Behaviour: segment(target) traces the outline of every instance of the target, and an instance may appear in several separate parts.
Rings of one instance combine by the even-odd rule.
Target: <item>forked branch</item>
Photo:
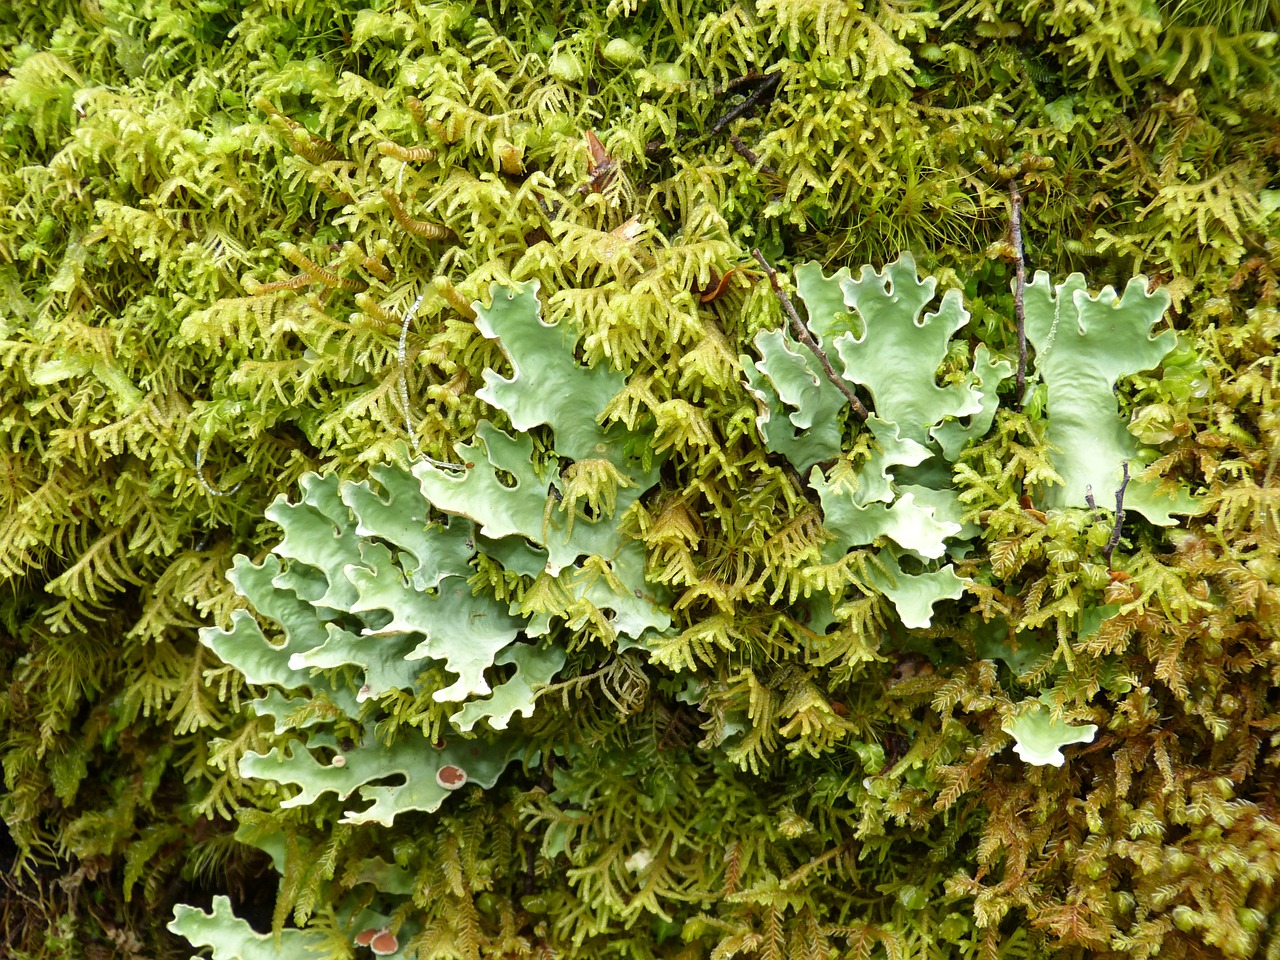
[[[1108,568],[1111,568],[1113,554],[1121,539],[1125,517],[1124,504],[1124,499],[1127,486],[1130,480],[1129,465],[1127,460],[1123,463],[1122,482],[1116,493],[1116,507],[1113,531],[1106,546],[1104,553]]]
[[[827,378],[847,399],[857,417],[865,422],[869,413],[845,380],[837,374],[827,356],[798,315],[793,303],[779,283],[776,270],[771,266],[758,248],[753,248],[752,255],[762,266],[769,278],[773,290],[780,301],[789,320],[793,333],[797,339],[811,350],[821,365]]]

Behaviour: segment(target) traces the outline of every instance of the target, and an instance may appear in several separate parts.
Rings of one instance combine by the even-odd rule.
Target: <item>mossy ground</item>
[[[659,670],[579,629],[562,703],[535,732],[592,761],[527,777],[380,844],[416,870],[435,949],[667,956],[826,956],[830,951],[1019,956],[1059,951],[1134,956],[1276,955],[1280,677],[1276,379],[1280,141],[1276,3],[822,2],[453,3],[388,0],[364,8],[315,0],[13,1],[0,8],[0,569],[0,723],[12,870],[1,915],[15,957],[182,955],[163,927],[172,904],[230,891],[242,912],[321,917],[346,855],[370,836],[292,826],[313,867],[288,874],[278,907],[266,861],[229,835],[275,802],[236,776],[236,759],[269,738],[241,709],[245,685],[195,640],[200,624],[225,624],[238,599],[223,576],[236,552],[259,556],[279,536],[262,512],[310,469],[357,476],[409,440],[442,459],[483,417],[482,371],[506,362],[467,314],[492,281],[539,279],[549,318],[582,329],[581,359],[628,376],[611,417],[652,426],[671,463],[635,521],[654,575],[670,584],[682,632]],[[1161,472],[1202,490],[1209,512],[1172,534],[1134,523],[1116,577],[1085,587],[1126,612],[1092,638],[1078,639],[1052,602],[1093,576],[1096,530],[1019,500],[1044,431],[1034,408],[1006,416],[961,462],[986,530],[972,569],[993,572],[932,631],[888,629],[881,599],[858,591],[856,564],[822,565],[820,515],[797,477],[762,450],[737,358],[781,313],[748,252],[758,246],[774,264],[879,265],[910,249],[923,271],[966,293],[977,341],[1010,352],[1014,339],[1008,219],[1011,183],[1021,188],[1028,262],[1058,278],[1081,269],[1093,288],[1144,272],[1174,296],[1169,322],[1203,363],[1127,379],[1119,397]],[[1031,624],[1104,734],[1063,769],[1028,771],[1005,750],[999,706],[1039,678],[1011,680],[978,654],[977,622],[992,613]],[[800,580],[838,592],[840,631],[821,637],[781,610]],[[735,757],[709,759],[697,745],[746,714],[752,739]],[[673,861],[660,886],[643,890],[624,864],[641,849]],[[1104,661],[1131,680],[1131,690],[1094,699]],[[896,759],[901,768],[869,802],[861,781]],[[710,720],[688,703],[690,678],[709,685]],[[420,292],[426,295],[404,340],[400,318]],[[387,736],[421,712],[403,702]]]

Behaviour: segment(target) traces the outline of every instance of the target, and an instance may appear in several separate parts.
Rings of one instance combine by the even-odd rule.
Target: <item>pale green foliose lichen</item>
[[[1051,707],[1044,696],[1024,702],[1016,716],[1003,720],[1000,728],[1014,738],[1014,750],[1028,764],[1060,766],[1065,762],[1065,756],[1060,750],[1067,745],[1092,742],[1097,731],[1096,724],[1072,725],[1053,715]]]
[[[761,331],[753,341],[762,358],[742,357],[742,365],[759,406],[757,422],[767,448],[807,474],[823,508],[827,560],[837,560],[856,547],[879,546],[868,580],[887,597],[908,627],[929,627],[934,603],[961,596],[964,583],[944,557],[981,532],[963,521],[963,512],[950,470],[968,444],[989,432],[1000,405],[999,388],[1014,375],[1014,362],[980,343],[972,350],[972,367],[961,381],[938,383],[939,370],[970,318],[958,290],[949,290],[935,303],[936,279],[918,277],[912,256],[905,254],[879,272],[865,265],[855,280],[846,267],[827,277],[815,263],[796,269],[796,287],[807,310],[807,327],[846,385],[863,388],[872,400],[865,428],[872,438],[871,453],[856,466],[843,459],[840,418],[849,401],[826,376],[817,355],[782,331]],[[1167,292],[1147,293],[1145,277],[1132,280],[1121,298],[1108,286],[1096,298],[1087,295],[1083,276],[1074,274],[1056,288],[1042,273],[1025,289],[1026,334],[1035,351],[1032,373],[1048,387],[1047,423],[1052,462],[1064,484],[1047,488],[1043,501],[1050,507],[1085,507],[1087,493],[1105,506],[1121,483],[1124,463],[1137,460],[1138,446],[1118,412],[1114,389],[1118,378],[1156,367],[1175,343],[1172,331],[1152,338],[1151,330],[1170,303]],[[1173,524],[1172,513],[1196,513],[1200,505],[1185,491],[1135,479],[1127,487],[1125,505],[1159,524]],[[900,560],[910,556],[920,572],[905,573]]]
[[[583,605],[598,609],[620,643],[633,644],[671,623],[643,570],[643,554],[617,531],[617,517],[655,481],[656,473],[631,454],[641,446],[625,429],[600,427],[601,410],[622,385],[614,372],[585,368],[574,358],[575,336],[540,320],[535,289],[494,288],[492,307],[476,304],[481,331],[500,341],[516,373],[508,380],[488,370],[485,396],[512,420],[514,436],[490,422],[479,423],[474,442],[456,447],[462,462],[456,470],[419,461],[408,469],[376,465],[365,482],[340,482],[336,475],[304,477],[298,501],[277,500],[266,513],[284,530],[280,544],[258,565],[238,556],[228,577],[261,618],[276,624],[284,642],[272,643],[249,611],[235,611],[230,629],[203,630],[201,640],[254,684],[269,685],[266,695],[250,704],[258,714],[274,717],[276,735],[292,737],[264,754],[249,752],[240,761],[240,775],[297,786],[282,808],[311,804],[330,791],[351,804],[344,822],[389,824],[407,810],[436,811],[451,791],[440,771],[456,765],[470,784],[489,788],[521,750],[509,727],[515,716],[531,717],[538,694],[565,663],[565,651],[550,635],[552,617],[564,611],[542,609],[534,602],[503,601],[469,583],[479,553],[512,565],[513,573],[553,581],[580,613]],[[376,714],[366,703],[398,689],[418,694],[434,675],[433,664],[457,679],[427,691],[435,702],[455,706],[448,719],[459,734],[437,749],[411,735],[386,746],[375,734]],[[575,515],[553,493],[562,483],[556,457],[608,460],[623,478],[609,514]],[[345,746],[312,718],[297,724],[289,718],[318,698],[365,730]],[[553,454],[538,464],[529,430],[545,425],[554,430]],[[515,668],[501,683],[490,684],[493,667]],[[400,783],[382,783],[391,774],[404,778]]]

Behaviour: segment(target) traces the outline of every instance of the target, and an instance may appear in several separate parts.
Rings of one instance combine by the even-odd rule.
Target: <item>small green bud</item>
[[[1162,365],[1167,369],[1173,366],[1185,366],[1194,364],[1199,361],[1199,357],[1193,345],[1185,338],[1179,337],[1173,349],[1162,361]]]
[[[549,905],[547,897],[541,894],[531,894],[522,897],[520,901],[521,907],[526,911],[530,913],[546,913]]]
[[[554,44],[556,39],[556,33],[555,29],[549,26],[544,26],[536,33],[533,43],[534,48],[540,52],[544,53],[550,50]]]
[[[403,66],[400,71],[399,81],[402,85],[413,90],[419,90],[427,83],[430,73],[425,62],[413,61]]]
[[[585,75],[581,62],[577,56],[570,52],[561,50],[552,56],[549,65],[549,72],[557,81],[569,83],[580,81]]]
[[[971,928],[971,922],[959,913],[949,913],[939,926],[938,932],[942,939],[954,943],[966,937]]]
[[[830,57],[824,57],[813,61],[811,66],[814,76],[822,87],[829,89],[836,89],[846,84],[851,79],[851,69],[848,61]]]
[[[1237,922],[1247,933],[1254,934],[1264,930],[1267,924],[1267,918],[1264,912],[1255,908],[1240,907],[1235,910]]]
[[[541,130],[543,137],[553,139],[573,136],[575,132],[572,119],[566,113],[556,113],[546,121]]]
[[[36,240],[39,245],[44,246],[50,243],[53,239],[55,235],[57,227],[57,222],[52,216],[45,216],[40,222],[36,231]]]
[[[923,889],[913,885],[906,885],[898,891],[897,899],[904,908],[910,911],[917,911],[922,909],[929,903],[928,893]]]
[[[603,58],[610,63],[620,67],[626,67],[634,65],[643,60],[643,55],[637,47],[626,39],[614,38],[609,41],[603,49],[602,54]]]
[[[1191,907],[1184,905],[1178,905],[1172,912],[1172,918],[1175,926],[1182,932],[1191,932],[1197,925],[1198,915]]]
[[[689,73],[684,67],[668,62],[661,62],[652,65],[650,69],[655,78],[664,83],[673,84],[683,83],[689,80]]]

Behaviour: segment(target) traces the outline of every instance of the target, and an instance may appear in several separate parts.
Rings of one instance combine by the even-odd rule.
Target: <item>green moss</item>
[[[467,312],[492,282],[539,280],[549,321],[578,336],[579,360],[625,382],[605,421],[652,434],[669,461],[628,522],[645,543],[650,578],[670,586],[679,630],[654,656],[693,675],[664,688],[631,653],[611,658],[584,622],[567,663],[572,724],[544,731],[570,755],[606,758],[566,786],[556,764],[518,794],[488,799],[431,828],[405,862],[422,871],[419,900],[449,904],[423,942],[520,950],[690,951],[821,953],[823,942],[953,952],[961,940],[1015,957],[1045,944],[1135,954],[1209,948],[1244,956],[1266,942],[1248,911],[1275,912],[1263,876],[1273,857],[1275,553],[1273,379],[1277,215],[1274,5],[767,2],[510,5],[397,0],[360,9],[310,2],[17,3],[0,10],[0,563],[6,582],[0,711],[7,792],[0,807],[27,865],[87,866],[135,899],[104,920],[120,930],[172,896],[169,881],[218,860],[213,826],[262,796],[235,773],[236,757],[268,745],[239,705],[255,695],[195,641],[199,624],[229,625],[236,596],[222,577],[235,553],[259,554],[275,539],[262,511],[317,467],[358,479],[407,441],[441,462],[476,434],[484,372],[516,373]],[[1127,526],[1114,581],[1101,559],[1111,522],[1020,503],[1049,462],[1041,397],[960,456],[955,480],[982,540],[956,567],[975,582],[973,611],[958,603],[924,631],[887,630],[862,557],[822,558],[821,513],[787,463],[762,449],[738,357],[780,314],[747,253],[758,245],[773,262],[886,263],[907,249],[942,288],[965,288],[972,343],[1013,353],[1006,234],[1009,182],[1022,186],[1029,265],[1099,285],[1145,272],[1170,291],[1173,324],[1206,366],[1189,379],[1170,365],[1121,384],[1120,408],[1136,415],[1153,473],[1204,487],[1207,514],[1171,539],[1136,518]],[[1104,727],[1079,764],[1026,776],[1001,755],[1000,709],[1056,670],[1059,705]],[[298,828],[284,902],[307,904],[364,836],[320,838]],[[1017,680],[973,657],[982,622],[1002,617],[1054,651]],[[1122,610],[1087,638],[1067,610],[1086,594]],[[494,593],[523,600],[523,584],[494,567],[479,571]],[[585,504],[608,484],[585,467],[565,488]],[[551,819],[588,820],[563,848],[539,832]],[[898,681],[894,659],[924,652],[935,672]],[[699,887],[727,912],[653,892]],[[707,765],[691,745],[723,742],[733,762]],[[126,860],[128,850],[155,849],[146,885]],[[666,818],[619,827],[619,811],[648,807]],[[215,883],[231,889],[251,866],[236,855]],[[960,383],[965,367],[946,357],[938,384]],[[588,792],[601,777],[624,785],[615,799]],[[1242,784],[1229,801],[1212,792],[1220,775]],[[546,462],[549,438],[533,431],[534,457]],[[920,911],[911,887],[943,902]],[[683,861],[690,829],[705,843]]]

